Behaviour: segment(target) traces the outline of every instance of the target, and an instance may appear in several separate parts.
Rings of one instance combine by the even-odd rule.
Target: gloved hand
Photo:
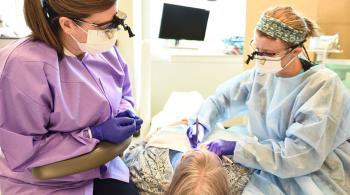
[[[114,143],[119,143],[125,140],[136,132],[136,123],[134,119],[127,117],[115,117],[109,119],[103,123],[99,125],[92,127],[90,127],[92,135],[92,137],[98,139],[102,141],[108,141]]]
[[[202,124],[198,122],[198,124],[196,123],[194,124],[189,126],[186,133],[192,148],[197,148],[197,146],[199,143],[203,141],[205,133],[205,128]],[[198,128],[198,129],[195,128],[199,127]]]
[[[116,117],[126,117],[133,118],[135,120],[136,124],[136,130],[139,131],[141,127],[142,123],[143,125],[143,120],[136,115],[131,111],[130,110],[126,110],[126,111],[121,112],[116,115]]]
[[[218,139],[211,142],[206,146],[208,146],[208,150],[213,152],[217,154],[218,156],[227,155],[233,155],[236,144],[236,142],[234,141],[228,141],[220,139]]]

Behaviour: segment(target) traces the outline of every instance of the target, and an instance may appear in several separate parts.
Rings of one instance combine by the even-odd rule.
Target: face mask
[[[81,51],[86,52],[92,55],[94,55],[105,52],[111,50],[114,45],[115,45],[117,38],[117,32],[116,34],[117,29],[113,29],[109,30],[109,32],[106,32],[106,30],[88,30],[87,32],[79,26],[78,27],[87,34],[87,42],[85,43],[81,43],[75,38],[71,35],[72,38],[74,39]],[[109,38],[107,35],[107,33],[111,36]]]
[[[270,73],[277,73],[279,72],[288,66],[295,58],[291,59],[284,67],[282,67],[281,60],[279,57],[277,59],[272,57],[264,57],[264,59],[256,59],[255,64],[256,62],[256,66],[257,72],[265,74]]]

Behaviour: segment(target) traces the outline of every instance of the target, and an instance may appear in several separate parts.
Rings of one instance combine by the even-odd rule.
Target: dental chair
[[[35,178],[41,180],[45,180],[57,178],[75,174],[97,168],[113,159],[118,156],[122,156],[124,151],[127,149],[131,142],[132,136],[123,142],[119,144],[114,144],[107,142],[100,142],[93,151],[86,154],[69,159],[49,164],[33,168],[32,173]]]

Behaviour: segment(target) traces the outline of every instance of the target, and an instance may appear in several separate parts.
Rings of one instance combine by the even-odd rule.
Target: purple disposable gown
[[[93,184],[93,178],[114,178],[122,181],[129,182],[129,170],[118,157],[98,169],[57,179],[41,181],[32,177],[31,168],[74,157],[91,151],[99,141],[88,136],[89,127],[99,124],[114,116],[118,113],[127,109],[133,110],[133,103],[127,65],[123,61],[116,48],[108,52],[94,56],[86,54],[81,61],[75,57],[66,56],[59,62],[55,51],[42,42],[35,42],[28,39],[24,39],[0,51],[0,70],[1,74],[0,83],[0,191],[6,195],[19,194],[23,195],[44,194],[92,194]]]

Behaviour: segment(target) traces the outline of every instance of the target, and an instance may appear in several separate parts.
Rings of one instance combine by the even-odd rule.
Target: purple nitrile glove
[[[127,110],[122,112],[121,112],[116,115],[116,117],[126,117],[133,118],[135,120],[136,124],[136,129],[137,131],[140,130],[142,123],[143,125],[143,120],[132,112],[133,111]]]
[[[234,150],[236,145],[236,142],[234,141],[228,141],[220,139],[216,139],[218,140],[214,140],[207,145],[208,146],[208,150],[213,152],[217,154],[218,156],[227,155],[232,155],[234,154]]]
[[[136,123],[134,119],[127,117],[119,117],[117,118],[111,118],[99,125],[92,127],[90,127],[92,135],[92,137],[98,139],[102,141],[108,141],[114,143],[119,143],[125,140],[135,133],[137,131],[136,128]]]
[[[186,133],[192,148],[197,148],[198,144],[203,141],[205,133],[205,127],[199,122],[189,126]],[[198,128],[198,129],[195,128],[199,127]]]

